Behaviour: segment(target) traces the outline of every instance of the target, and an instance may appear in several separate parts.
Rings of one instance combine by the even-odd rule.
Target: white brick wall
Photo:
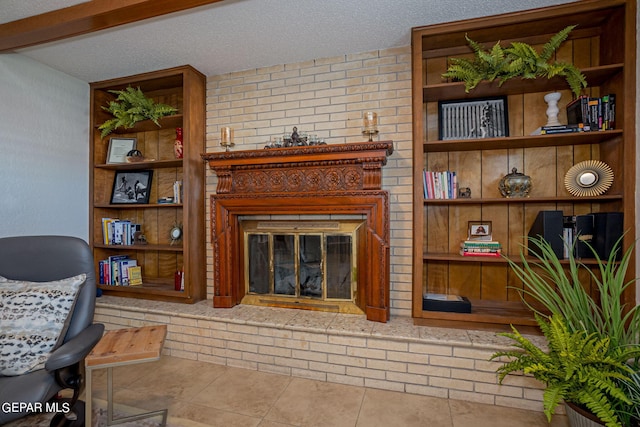
[[[378,112],[380,140],[394,140],[394,151],[383,170],[383,188],[390,193],[391,243],[391,315],[411,316],[412,191],[411,74],[410,46],[398,48],[333,57],[231,73],[207,78],[207,135],[206,152],[220,151],[220,127],[229,126],[234,129],[236,146],[231,149],[262,149],[270,138],[281,137],[285,131],[290,134],[294,125],[301,132],[316,134],[331,144],[364,141],[361,131],[363,112],[369,110]],[[209,233],[207,233],[207,294],[212,298],[213,263]],[[207,201],[210,195],[215,193],[216,180],[213,171],[207,170]],[[207,231],[209,228],[209,206],[207,206]]]

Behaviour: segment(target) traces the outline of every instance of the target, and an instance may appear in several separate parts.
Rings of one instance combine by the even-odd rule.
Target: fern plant
[[[583,330],[571,331],[565,319],[558,314],[547,318],[536,314],[536,320],[547,342],[548,348],[543,349],[521,334],[512,325],[512,332],[499,334],[514,341],[513,345],[515,349],[493,353],[491,360],[504,357],[508,360],[498,370],[500,384],[508,374],[519,372],[530,375],[545,384],[543,399],[544,412],[550,422],[556,408],[563,400],[587,408],[609,427],[618,427],[622,425],[618,413],[619,406],[628,407],[633,403],[621,386],[622,382],[630,381],[634,372],[626,362],[640,355],[640,346],[621,346],[613,345],[609,337],[602,337],[595,333],[588,333]]]
[[[97,128],[101,131],[101,137],[103,138],[118,128],[132,128],[138,121],[151,120],[160,128],[159,119],[162,117],[173,114],[178,110],[168,104],[157,103],[144,95],[140,88],[135,89],[130,86],[123,90],[109,90],[109,92],[117,95],[116,99],[109,102],[108,106],[101,107],[115,117],[107,120]]]
[[[486,50],[481,44],[474,41],[465,35],[466,39],[474,53],[473,59],[459,58],[450,58],[448,68],[442,77],[465,82],[465,89],[467,93],[474,88],[483,80],[493,81],[497,80],[500,87],[507,80],[517,77],[525,79],[544,78],[551,78],[557,76],[564,77],[575,96],[579,97],[583,89],[587,87],[587,82],[585,77],[576,66],[567,62],[557,61],[552,62],[553,55],[558,48],[566,39],[576,25],[565,28],[553,36],[543,47],[539,54],[531,45],[520,42],[512,42],[509,47],[503,48],[498,41],[490,50]]]

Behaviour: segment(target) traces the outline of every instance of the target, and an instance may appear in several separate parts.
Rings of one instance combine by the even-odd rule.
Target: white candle
[[[364,127],[369,130],[374,129],[377,127],[377,114],[374,112],[369,111],[365,112],[363,117],[364,123]]]
[[[233,129],[229,127],[222,127],[221,130],[221,144],[224,145],[229,144],[233,139]]]

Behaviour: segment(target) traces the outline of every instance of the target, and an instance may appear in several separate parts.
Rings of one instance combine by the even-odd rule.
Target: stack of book
[[[501,257],[501,244],[496,241],[467,240],[466,240],[461,242],[460,247],[460,255],[464,256],[495,257]]]

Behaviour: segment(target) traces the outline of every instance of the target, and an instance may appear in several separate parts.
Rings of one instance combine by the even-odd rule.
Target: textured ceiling
[[[269,0],[225,0],[218,3],[68,39],[23,49],[17,52],[87,82],[97,81],[186,64],[191,64],[206,75],[215,75],[256,68],[409,45],[411,27],[571,2],[566,0]],[[0,23],[6,22],[80,3],[76,0],[0,0]]]

